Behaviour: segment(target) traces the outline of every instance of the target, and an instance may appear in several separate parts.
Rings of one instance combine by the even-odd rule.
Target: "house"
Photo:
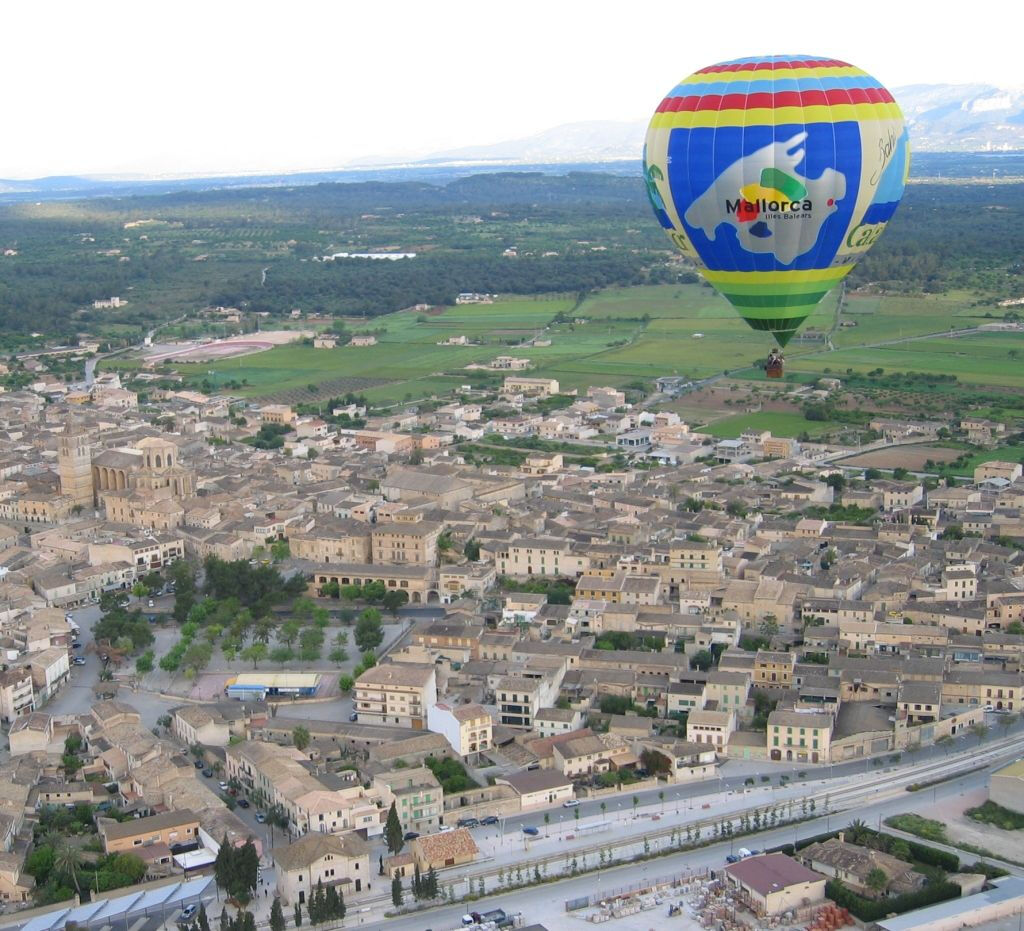
[[[767,733],[767,749],[772,760],[793,760],[816,763],[829,760],[833,719],[830,714],[789,710],[775,710],[769,715]]]
[[[230,741],[230,731],[228,723],[216,709],[207,709],[200,705],[185,705],[172,710],[171,730],[175,737],[187,746],[197,745],[225,747]]]
[[[540,709],[534,717],[534,729],[543,737],[548,737],[577,730],[582,727],[583,716],[581,711],[568,708],[553,707]]]
[[[777,853],[751,857],[725,867],[723,874],[727,883],[737,894],[739,898],[759,916],[773,916],[824,901],[826,878],[784,854]]]
[[[432,868],[436,870],[472,862],[479,855],[479,850],[469,830],[464,828],[458,828],[450,832],[424,835],[414,839],[410,845],[410,851],[423,873]]]
[[[132,852],[139,848],[162,844],[172,849],[177,845],[196,843],[199,839],[200,819],[194,811],[182,809],[162,813],[139,819],[131,819],[121,822],[105,818],[97,818],[97,828],[106,853]]]
[[[38,712],[32,712],[18,717],[11,726],[8,736],[11,756],[39,751],[46,751],[53,740],[53,720],[49,714]]]
[[[689,713],[687,720],[687,740],[692,742],[713,744],[719,751],[724,752],[728,744],[730,737],[735,729],[736,720],[735,713],[730,710],[695,710]]]
[[[35,887],[34,877],[23,871],[24,861],[23,855],[15,852],[6,852],[0,851],[0,903],[23,903],[28,902]]]
[[[371,875],[369,861],[370,846],[356,833],[351,831],[341,834],[310,833],[287,845],[273,848],[271,854],[275,863],[277,876],[276,892],[284,905],[305,904],[320,883],[324,886],[339,886],[345,896],[371,889]]]
[[[492,746],[492,722],[489,714],[485,708],[478,704],[456,705],[444,702],[439,702],[428,707],[427,720],[427,727],[430,731],[441,734],[445,737],[454,752],[463,757],[488,749]]]
[[[496,784],[510,786],[520,798],[520,808],[524,811],[556,805],[574,798],[574,790],[572,781],[562,773],[553,769],[522,770],[507,776],[500,776],[495,779]]]
[[[859,894],[871,896],[875,895],[868,882],[868,876],[876,868],[885,874],[887,882],[884,891],[889,896],[915,892],[924,886],[926,877],[912,869],[906,861],[880,851],[846,842],[843,833],[822,842],[813,843],[799,851],[797,858],[806,867],[826,876],[839,880]]]

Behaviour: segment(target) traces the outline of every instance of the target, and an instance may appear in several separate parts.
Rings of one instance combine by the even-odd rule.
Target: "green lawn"
[[[734,415],[711,423],[700,428],[700,432],[708,433],[722,439],[735,439],[747,429],[770,430],[775,437],[795,437],[804,432],[814,436],[821,435],[840,428],[841,424],[834,422],[808,421],[799,413],[764,411]]]

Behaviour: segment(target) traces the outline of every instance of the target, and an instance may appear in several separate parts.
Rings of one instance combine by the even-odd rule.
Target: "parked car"
[[[730,854],[726,856],[726,862],[729,864],[737,863],[742,859],[739,855],[735,854]]]
[[[150,597],[147,602],[147,607],[151,608],[155,606],[154,600]]]
[[[229,787],[227,781],[219,781],[218,786],[221,791],[227,791]]]
[[[197,769],[203,769],[204,767],[202,760],[197,759],[198,760],[195,760],[193,765]]]
[[[404,840],[409,841],[413,840],[419,837],[421,835],[417,832],[413,831],[409,831],[404,834]]]
[[[84,666],[87,662],[85,658],[81,656],[77,656],[72,661],[73,665],[80,666]]]
[[[255,819],[256,823],[262,824],[266,822],[266,817],[265,813],[261,812],[256,812]]]
[[[446,825],[439,827],[438,832],[442,834],[452,832],[455,828],[449,825]]]
[[[237,800],[237,805],[243,809],[247,809],[250,807],[250,803],[247,799],[243,798]]]
[[[76,641],[72,641],[71,645],[73,649],[79,649],[82,647],[82,643],[80,641],[74,640]]]
[[[532,836],[539,836],[539,829],[531,826],[527,826],[522,828],[523,833]]]
[[[577,799],[571,799],[564,802],[562,808],[574,808],[580,806],[580,801]]]
[[[186,923],[192,920],[198,911],[198,906],[194,904],[186,905],[182,910],[178,920],[181,923]]]
[[[213,776],[213,770],[210,768],[205,768],[202,772],[202,776],[209,778]]]
[[[349,722],[356,722],[358,719],[358,713],[354,711],[349,714]]]
[[[480,824],[486,826],[494,825],[499,823],[499,817],[492,815],[480,819]]]
[[[462,924],[467,927],[476,924],[480,924],[483,919],[481,914],[476,912],[472,912],[462,916]]]

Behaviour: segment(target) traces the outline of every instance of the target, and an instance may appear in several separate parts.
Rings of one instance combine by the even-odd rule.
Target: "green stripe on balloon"
[[[804,308],[815,305],[820,302],[828,291],[782,294],[737,294],[731,291],[722,293],[736,308],[784,308],[795,307]]]

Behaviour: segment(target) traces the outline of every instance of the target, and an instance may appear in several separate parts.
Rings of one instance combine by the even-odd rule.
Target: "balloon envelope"
[[[783,347],[827,292],[843,279],[881,234],[901,199],[909,167],[909,148],[902,113],[889,92],[861,69],[834,59],[800,55],[747,58],[710,66],[684,79],[661,102],[648,127],[644,152],[645,182],[654,213],[676,247],[699,267],[705,278],[725,296],[754,329],[770,331]]]

